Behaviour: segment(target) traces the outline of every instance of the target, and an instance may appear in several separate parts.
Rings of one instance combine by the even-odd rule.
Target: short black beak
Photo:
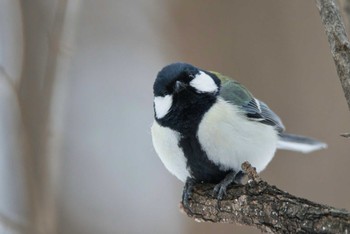
[[[176,81],[175,88],[175,92],[179,92],[185,89],[186,88],[186,84],[180,81]]]

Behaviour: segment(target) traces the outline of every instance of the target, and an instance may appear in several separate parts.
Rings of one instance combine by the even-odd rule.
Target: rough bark
[[[350,32],[350,1],[346,0],[338,0],[340,7],[342,15],[344,19],[344,23],[347,30],[347,34],[348,33]]]
[[[247,184],[234,186],[228,190],[224,199],[219,202],[212,194],[213,189],[215,185],[209,184],[198,184],[194,186],[193,193],[188,205],[181,204],[181,208],[188,216],[193,217],[197,221],[220,223],[237,223],[250,226],[255,227],[265,232],[280,233],[348,233],[350,230],[350,213],[345,210],[341,210],[325,205],[318,204],[308,200],[294,196],[277,188],[260,179],[250,165],[245,162],[244,169],[248,174],[249,180]]]
[[[331,51],[336,67],[336,68],[348,105],[350,111],[350,44],[348,40],[343,22],[339,12],[338,8],[333,0],[316,0],[316,4],[320,14],[322,22],[324,26],[328,39],[330,46]]]

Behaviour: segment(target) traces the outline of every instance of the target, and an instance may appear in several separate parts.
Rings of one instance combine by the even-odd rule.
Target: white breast
[[[156,152],[167,169],[173,174],[180,180],[184,182],[186,181],[186,178],[190,176],[187,170],[186,166],[187,160],[184,155],[183,151],[181,149],[178,145],[180,134],[177,132],[169,128],[160,126],[155,120],[151,128],[153,145]]]
[[[244,161],[248,161],[260,172],[266,167],[273,157],[275,152],[278,138],[276,131],[271,126],[248,120],[240,112],[238,108],[220,98],[219,98],[218,102],[205,114],[199,126],[198,133],[199,140],[209,159],[215,163],[220,165],[223,169],[233,169],[237,171],[241,170],[241,165]]]

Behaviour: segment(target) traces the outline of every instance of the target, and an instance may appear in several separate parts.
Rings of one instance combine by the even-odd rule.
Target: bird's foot
[[[189,200],[191,199],[193,187],[195,183],[195,180],[192,178],[188,177],[186,180],[185,185],[183,190],[182,201],[184,206],[187,207],[189,206]]]
[[[224,179],[215,186],[213,190],[214,196],[216,196],[219,201],[222,200],[222,199],[226,193],[228,186],[232,184],[233,183],[237,184],[241,184],[241,181],[244,175],[245,174],[241,171],[240,170],[237,174],[235,171],[232,171],[228,173]]]

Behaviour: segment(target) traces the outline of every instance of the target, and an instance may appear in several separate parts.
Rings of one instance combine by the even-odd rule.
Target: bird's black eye
[[[179,80],[175,82],[174,88],[174,92],[177,93],[187,88],[188,84],[182,81],[179,81]]]
[[[196,76],[195,75],[199,73],[199,70],[195,67],[191,66],[187,66],[184,70],[185,73],[187,77],[188,80],[188,78],[192,79]]]
[[[195,75],[191,74],[188,75],[188,76],[190,79],[191,80],[195,78]]]

